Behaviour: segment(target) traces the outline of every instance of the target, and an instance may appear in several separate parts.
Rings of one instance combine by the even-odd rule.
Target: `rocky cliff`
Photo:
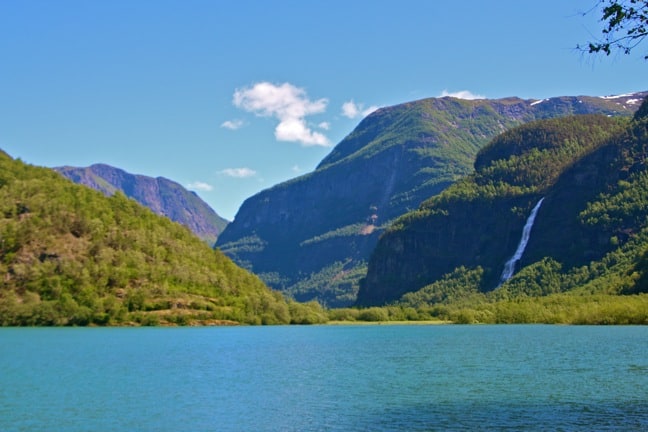
[[[647,289],[636,284],[646,270],[642,264],[648,244],[646,210],[648,203],[648,179],[645,162],[648,155],[648,119],[638,116],[634,122],[597,115],[587,115],[535,122],[506,132],[495,139],[477,155],[474,172],[439,195],[423,203],[421,208],[398,219],[381,238],[370,260],[366,278],[362,281],[358,299],[359,305],[379,305],[399,300],[404,294],[416,292],[443,281],[440,286],[455,286],[451,279],[464,277],[466,269],[479,269],[478,291],[487,292],[498,288],[505,262],[511,257],[520,241],[523,228],[533,207],[544,197],[534,222],[528,243],[516,270],[521,274],[503,285],[517,286],[516,290],[527,290],[534,286],[539,290],[561,291],[584,286],[598,278],[607,277],[605,292],[639,292]],[[435,286],[434,299],[446,296]],[[426,298],[425,294],[409,298]]]
[[[120,169],[104,164],[96,164],[86,168],[66,167],[55,168],[59,173],[78,184],[82,184],[100,191],[109,197],[118,190],[159,214],[167,217],[186,226],[200,238],[212,246],[229,221],[222,218],[201,199],[194,193],[187,190],[179,184],[162,177],[153,178],[147,176],[130,174]]]
[[[495,136],[510,128],[533,120],[574,114],[601,113],[612,116],[629,115],[638,108],[641,95],[628,95],[614,98],[564,97],[540,101],[511,98],[496,100],[463,100],[452,98],[432,98],[380,109],[363,120],[354,131],[335,147],[313,172],[261,192],[245,201],[235,218],[219,238],[217,246],[235,261],[258,274],[271,286],[289,293],[300,301],[316,299],[330,306],[348,305],[355,301],[358,288],[358,281],[364,274],[368,258],[382,232],[397,217],[416,208],[425,200],[437,194],[470,171],[478,151]]]

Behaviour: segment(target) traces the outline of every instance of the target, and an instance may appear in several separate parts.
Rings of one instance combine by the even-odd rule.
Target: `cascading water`
[[[512,277],[515,270],[515,266],[522,256],[530,237],[530,233],[532,228],[538,211],[544,199],[545,198],[541,198],[532,210],[523,228],[522,236],[515,252],[511,258],[506,262],[500,280],[500,285]]]

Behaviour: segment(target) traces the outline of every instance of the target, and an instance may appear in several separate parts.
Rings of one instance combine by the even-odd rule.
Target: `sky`
[[[602,26],[597,0],[507,0],[489,1],[383,0],[269,1],[235,0],[0,0],[0,149],[25,162],[45,167],[109,164],[135,174],[169,178],[194,191],[222,216],[232,221],[243,200],[264,189],[309,172],[373,109],[429,97],[498,98],[513,96],[531,99],[568,95],[602,96],[648,90],[648,64],[639,48],[631,55],[591,56],[575,48],[600,37]]]

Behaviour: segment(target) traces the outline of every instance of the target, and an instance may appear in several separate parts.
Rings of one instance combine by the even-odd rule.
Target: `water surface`
[[[184,328],[54,328],[0,329],[0,431],[425,431],[448,430],[648,430],[648,327],[524,326],[355,326]]]

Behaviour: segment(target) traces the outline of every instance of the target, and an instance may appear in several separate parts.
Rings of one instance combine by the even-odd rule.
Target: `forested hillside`
[[[474,173],[455,184],[438,196],[426,201],[421,208],[402,217],[385,232],[372,256],[367,277],[362,284],[358,304],[377,305],[397,301],[404,305],[420,307],[438,304],[471,304],[565,293],[584,295],[616,295],[648,292],[648,173],[646,165],[648,154],[648,120],[645,103],[633,119],[615,119],[602,116],[577,116],[534,122],[509,131],[496,138],[477,155]],[[543,198],[527,246],[512,278],[506,282],[500,280],[504,264],[512,255],[520,241],[522,229],[532,209]]]
[[[130,174],[118,168],[103,164],[96,164],[83,168],[66,166],[54,169],[65,177],[77,183],[96,189],[109,196],[119,191],[150,209],[157,214],[165,216],[185,226],[210,245],[214,244],[218,236],[229,222],[220,216],[199,197],[174,181],[161,177],[154,178],[141,175]]]
[[[577,114],[601,113],[610,116],[630,116],[638,108],[642,93],[615,97],[560,97],[539,101],[510,98],[495,100],[464,100],[452,98],[431,98],[380,109],[363,120],[354,131],[338,144],[313,172],[263,191],[245,201],[233,221],[218,239],[217,246],[237,263],[253,271],[274,288],[279,289],[302,301],[316,299],[329,306],[351,305],[356,299],[359,279],[364,276],[368,259],[383,231],[398,217],[417,208],[425,200],[439,193],[451,184],[470,172],[478,151],[494,137],[511,128],[533,120]]]
[[[303,315],[309,311],[307,306],[286,303],[281,294],[269,290],[260,279],[237,266],[220,252],[213,250],[184,227],[154,213],[118,192],[109,198],[94,190],[68,181],[52,170],[31,166],[0,152],[0,312],[0,325],[92,325],[226,323],[286,323],[303,320]]]

